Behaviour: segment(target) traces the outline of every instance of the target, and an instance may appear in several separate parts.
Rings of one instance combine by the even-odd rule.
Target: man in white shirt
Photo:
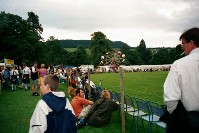
[[[25,85],[25,89],[26,91],[30,89],[30,83],[31,71],[29,67],[26,67],[28,66],[24,63],[23,65],[24,69],[23,68],[22,78]]]
[[[198,132],[199,126],[199,95],[198,97],[199,91],[199,28],[193,28],[186,31],[180,36],[180,40],[182,41],[182,48],[186,56],[180,59],[175,61],[172,65],[169,73],[164,84],[164,101],[167,106],[167,109],[170,114],[172,114],[176,108],[179,102],[180,101],[181,101],[184,107],[187,112],[187,116],[188,122],[190,126],[189,132]],[[193,114],[190,118],[190,111],[192,115],[194,111],[194,116]],[[195,118],[197,118],[196,120],[195,122]]]

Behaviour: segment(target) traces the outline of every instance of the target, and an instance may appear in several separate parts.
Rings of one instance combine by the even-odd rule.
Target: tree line
[[[62,47],[65,48],[76,48],[80,45],[81,45],[85,48],[88,48],[90,43],[90,40],[76,40],[66,39],[64,40],[59,40],[61,44]],[[124,42],[120,41],[113,41],[109,40],[111,44],[112,48],[121,48],[122,45],[125,44]]]
[[[84,46],[79,44],[74,52],[69,52],[63,48],[61,42],[51,35],[46,42],[41,36],[43,29],[42,25],[39,21],[39,16],[32,12],[28,12],[28,18],[23,20],[20,16],[8,13],[2,12],[0,14],[0,61],[5,58],[12,59],[16,62],[14,63],[19,65],[23,63],[30,65],[35,61],[39,63],[45,63],[46,65],[53,64],[62,64],[67,65],[78,66],[84,64],[92,64],[98,66],[101,60],[101,56],[109,52],[114,50],[112,46],[111,42],[102,32],[98,31],[91,34],[91,39],[88,46],[91,52],[88,54]],[[125,60],[124,65],[135,65],[164,64],[168,64],[173,63],[174,60],[181,58],[181,54],[182,52],[180,44],[173,48],[147,48],[144,40],[142,39],[137,47],[132,48],[127,43],[121,43],[120,49],[126,56]]]

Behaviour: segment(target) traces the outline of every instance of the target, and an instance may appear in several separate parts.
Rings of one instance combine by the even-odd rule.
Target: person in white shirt
[[[29,67],[26,67],[28,66],[24,63],[23,65],[24,67],[22,75],[23,83],[24,81],[25,89],[26,91],[30,89],[30,83],[31,71]]]
[[[192,28],[186,31],[180,36],[180,40],[182,41],[182,48],[186,56],[180,59],[175,61],[172,65],[169,73],[165,81],[164,86],[164,101],[167,107],[167,111],[171,114],[173,113],[177,106],[180,100],[183,105],[187,113],[187,116],[188,122],[190,126],[189,132],[191,133],[196,131],[197,133],[199,130],[199,95],[198,97],[199,91],[199,28],[195,27],[197,28]],[[194,112],[194,116],[190,116],[190,112]]]
[[[16,66],[14,66],[10,72],[10,78],[12,90],[16,91],[17,86],[18,82],[19,74],[17,68],[16,70]]]

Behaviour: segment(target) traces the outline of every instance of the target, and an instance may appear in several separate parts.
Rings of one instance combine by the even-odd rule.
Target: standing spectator
[[[0,94],[1,94],[3,82],[5,82],[4,78],[3,77],[3,67],[0,67]]]
[[[48,69],[48,74],[55,74],[53,63],[52,65],[51,63]]]
[[[83,121],[82,125],[83,124],[87,123],[92,126],[99,127],[104,126],[110,123],[111,119],[112,112],[117,111],[119,108],[118,104],[111,99],[110,92],[107,90],[103,90],[101,93],[100,99],[98,99],[89,111],[87,115],[86,115],[84,119],[80,120],[81,122]]]
[[[32,96],[39,96],[38,92],[37,94],[38,84],[38,72],[37,63],[35,62],[31,69],[31,78],[33,83],[32,84]]]
[[[67,80],[66,73],[64,68],[62,68],[60,73],[58,77],[59,77],[60,81],[60,83],[65,83]]]
[[[77,88],[83,88],[82,81],[80,77],[80,74],[76,74],[76,78],[75,81],[76,79]]]
[[[41,91],[42,99],[38,102],[31,119],[30,124],[29,133],[42,133],[46,132],[51,133],[77,133],[76,122],[75,116],[72,108],[68,99],[66,99],[65,94],[64,92],[58,92],[59,83],[59,79],[56,75],[52,75],[50,74],[45,76],[41,83],[40,89]]]
[[[89,99],[89,86],[91,90],[91,97],[94,99],[98,98],[97,97],[97,93],[96,95],[95,88],[96,88],[94,83],[90,80],[90,86],[89,84],[88,75],[85,75],[85,79],[82,81],[83,87],[85,90],[85,98],[88,99]]]
[[[180,39],[182,42],[182,49],[183,49],[186,56],[180,59],[175,61],[172,65],[169,73],[165,81],[164,86],[164,101],[167,106],[167,111],[168,109],[169,114],[171,114],[171,118],[169,122],[167,122],[167,132],[169,133],[173,132],[190,133],[198,133],[199,129],[199,95],[198,97],[199,91],[199,28],[191,28],[183,33],[180,37]]]
[[[72,72],[70,76],[70,84],[68,84],[74,88],[78,87],[77,86],[75,78],[76,80],[76,73]]]
[[[24,63],[23,65],[24,69],[23,68],[22,78],[24,83],[25,89],[26,91],[30,89],[30,83],[31,71],[29,67],[26,67],[28,66]]]
[[[47,69],[45,68],[45,64],[41,64],[41,67],[38,72],[39,78],[39,85],[40,85],[43,79],[43,78],[47,73]]]
[[[84,108],[89,105],[93,105],[95,103],[92,101],[88,100],[84,98],[84,90],[79,88],[76,90],[76,96],[72,99],[71,104],[74,110],[76,118],[79,119],[80,119],[79,114],[82,112],[83,108]]]
[[[24,84],[22,80],[24,80],[22,78],[23,70],[21,66],[18,66],[19,77],[18,80],[19,88],[23,88]]]
[[[17,67],[14,66],[10,72],[10,75],[11,87],[12,90],[16,91],[17,86],[18,82],[18,75],[19,75]]]
[[[10,77],[10,71],[8,65],[5,69],[5,70],[2,71],[4,80],[3,86],[3,90],[8,90],[9,83]]]

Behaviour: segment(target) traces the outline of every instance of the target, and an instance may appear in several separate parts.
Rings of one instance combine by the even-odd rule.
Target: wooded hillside
[[[90,40],[59,40],[61,44],[62,47],[65,48],[77,48],[78,45],[82,45],[84,48],[88,48],[89,44],[90,44]],[[110,41],[110,43],[113,49],[114,48],[121,48],[122,44],[126,44],[124,42],[118,41]]]

